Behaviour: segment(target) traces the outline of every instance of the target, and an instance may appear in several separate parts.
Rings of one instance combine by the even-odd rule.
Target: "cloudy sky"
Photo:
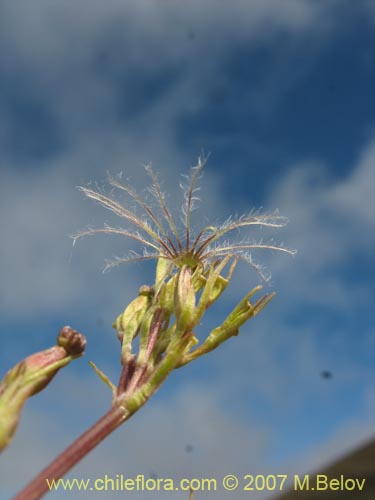
[[[194,214],[197,227],[202,220],[217,222],[262,206],[264,210],[279,209],[291,222],[273,237],[298,252],[296,256],[259,253],[253,256],[272,272],[271,288],[278,293],[266,310],[242,329],[241,334],[210,355],[175,373],[144,409],[71,472],[69,478],[123,474],[132,478],[139,473],[164,477],[220,477],[225,474],[286,473],[314,470],[372,436],[375,413],[373,362],[375,343],[373,331],[374,173],[375,151],[373,89],[374,81],[374,9],[371,0],[283,0],[128,1],[0,0],[0,295],[1,373],[31,352],[53,345],[58,330],[67,323],[88,335],[87,355],[61,373],[46,391],[27,403],[16,439],[0,459],[0,500],[6,500],[66,445],[107,409],[111,396],[87,364],[91,359],[115,381],[119,373],[119,345],[111,323],[142,284],[152,282],[152,265],[125,265],[103,275],[104,260],[137,248],[124,238],[98,236],[79,241],[73,248],[71,234],[88,225],[99,225],[113,220],[106,211],[84,199],[76,187],[95,183],[104,187],[107,173],[120,173],[142,192],[150,184],[142,166],[150,162],[158,172],[172,207],[179,208],[182,199],[178,184],[202,151],[211,154],[202,178],[201,209]],[[236,302],[260,281],[253,269],[241,263],[219,307],[204,319],[203,332],[219,324]],[[132,494],[136,499],[186,498],[186,495],[153,493]],[[248,498],[248,493],[220,491],[220,498]],[[51,493],[49,499],[66,497],[61,493]],[[332,378],[321,377],[328,370]]]

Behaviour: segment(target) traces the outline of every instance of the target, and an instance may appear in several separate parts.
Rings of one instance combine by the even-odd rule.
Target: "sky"
[[[84,227],[115,221],[107,211],[84,199],[77,186],[97,185],[106,189],[106,175],[119,173],[142,193],[150,184],[143,166],[152,162],[173,209],[179,211],[183,197],[178,184],[203,152],[210,155],[201,180],[201,207],[194,213],[193,224],[216,223],[254,209],[278,210],[289,219],[289,225],[271,236],[297,252],[295,256],[259,251],[253,257],[273,274],[266,291],[277,291],[272,303],[220,349],[173,373],[152,400],[133,418],[69,473],[68,477],[93,478],[108,475],[219,478],[226,474],[291,474],[321,469],[326,463],[372,437],[375,411],[373,363],[375,348],[373,325],[375,139],[374,128],[374,7],[371,1],[330,0],[172,1],[120,0],[96,1],[0,0],[0,336],[0,375],[30,353],[53,345],[59,329],[67,323],[88,336],[86,355],[61,372],[46,390],[27,402],[15,440],[0,458],[0,500],[7,500],[66,445],[107,410],[112,396],[87,364],[91,359],[115,381],[119,373],[119,344],[111,324],[142,285],[152,283],[153,266],[149,264],[127,264],[102,274],[104,260],[137,248],[127,239],[100,235],[81,240],[73,247],[71,235]],[[241,262],[218,307],[206,315],[201,334],[217,326],[244,295],[260,281],[254,269]],[[139,499],[187,498],[186,494],[147,492],[131,495]],[[241,488],[234,492],[219,491],[220,498],[249,498]],[[234,238],[259,237],[257,233],[243,231]],[[101,497],[101,493],[80,494],[80,498]],[[268,498],[266,492],[254,492],[253,498]],[[65,498],[63,493],[49,493],[51,499]],[[199,491],[195,499],[211,496]],[[120,494],[106,492],[106,499]]]

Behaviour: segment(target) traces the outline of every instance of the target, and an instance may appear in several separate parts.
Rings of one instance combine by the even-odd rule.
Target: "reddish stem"
[[[128,359],[125,365],[123,365],[123,366],[120,378],[118,383],[117,390],[117,395],[122,394],[126,389],[128,385],[128,384],[132,377],[134,372],[136,363],[135,356],[133,355],[134,356],[129,359]]]
[[[22,490],[12,500],[37,500],[50,490],[47,481],[57,480],[63,476],[78,462],[119,426],[125,421],[127,417],[122,407],[118,406],[112,408],[90,428],[79,437],[67,448],[49,465],[44,469]]]

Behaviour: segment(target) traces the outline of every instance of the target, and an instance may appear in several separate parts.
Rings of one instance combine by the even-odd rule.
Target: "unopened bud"
[[[85,337],[81,334],[69,327],[64,327],[60,332],[58,338],[58,345],[33,354],[29,356],[9,370],[0,384],[0,450],[6,447],[10,441],[17,427],[21,410],[28,398],[38,393],[48,385],[60,369],[70,363],[73,357],[80,355],[84,350],[86,343]]]
[[[171,268],[171,261],[168,259],[161,257],[160,257],[157,262],[156,271],[156,282],[155,280],[156,285],[157,285],[164,281],[167,277],[170,272]]]
[[[68,357],[68,354],[64,347],[60,346],[53,346],[53,347],[28,356],[22,363],[25,367],[23,385],[28,387],[28,396],[32,396],[39,392],[47,386],[61,367],[61,361]]]
[[[119,339],[122,345],[122,363],[124,364],[131,358],[131,344],[133,339],[139,332],[140,326],[149,307],[152,295],[149,293],[143,293],[143,290],[140,290],[138,297],[131,302],[126,308],[123,313],[120,314],[112,326],[117,330]]]
[[[195,293],[192,281],[192,273],[191,268],[187,266],[183,266],[178,273],[175,287],[174,302],[175,309],[174,310],[176,318],[177,328],[185,331],[190,329],[194,325],[195,313]]]
[[[86,345],[86,339],[84,335],[73,329],[69,326],[64,326],[60,331],[58,335],[57,340],[58,345],[64,348],[68,354],[73,355],[78,355],[82,353],[85,349]]]
[[[139,325],[145,311],[149,303],[149,296],[141,294],[134,299],[116,319],[116,320],[111,326],[118,331],[121,336],[121,340],[125,331],[132,330],[132,337],[134,337],[138,331]]]

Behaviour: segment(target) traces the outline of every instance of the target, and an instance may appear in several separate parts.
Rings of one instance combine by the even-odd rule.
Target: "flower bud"
[[[176,274],[166,282],[161,285],[158,296],[158,302],[161,308],[162,307],[166,314],[172,315],[174,311],[174,297],[176,284],[176,280],[179,274]]]
[[[170,260],[166,259],[167,258],[160,257],[157,262],[156,271],[156,279],[155,281],[156,285],[157,285],[164,281],[168,276],[171,270],[171,264]]]
[[[24,386],[29,388],[28,395],[31,396],[39,392],[47,386],[56,374],[61,366],[59,363],[66,358],[67,358],[68,354],[64,347],[60,346],[54,346],[50,348],[28,356],[22,363],[25,365],[24,378]]]
[[[122,355],[121,353],[122,364],[126,364],[131,357],[131,344],[133,339],[139,332],[139,330],[145,315],[150,305],[150,299],[151,295],[147,293],[143,294],[141,290],[137,298],[132,301],[126,308],[122,314],[120,314],[113,325],[113,327],[117,329],[118,333],[118,337],[122,345]]]
[[[192,281],[192,273],[191,268],[187,266],[183,266],[178,273],[175,287],[174,298],[174,310],[176,319],[177,327],[180,330],[187,331],[193,327],[195,318],[195,293]]]
[[[149,303],[149,299],[147,295],[140,294],[136,297],[116,319],[112,326],[114,328],[118,331],[121,337],[121,341],[125,331],[129,336],[129,331],[133,332],[132,333],[132,339],[138,332],[139,326],[142,319],[144,313]]]
[[[85,337],[70,327],[64,327],[60,332],[58,338],[58,344],[48,349],[35,353],[29,356],[9,370],[0,384],[0,450],[6,447],[10,441],[17,427],[21,410],[28,398],[38,393],[48,385],[60,369],[70,363],[73,358],[80,355],[84,350],[86,343]]]
[[[64,326],[60,331],[57,340],[58,345],[64,348],[68,354],[73,355],[77,355],[81,354],[84,350],[86,346],[86,339],[84,335],[73,329],[69,326]]]

